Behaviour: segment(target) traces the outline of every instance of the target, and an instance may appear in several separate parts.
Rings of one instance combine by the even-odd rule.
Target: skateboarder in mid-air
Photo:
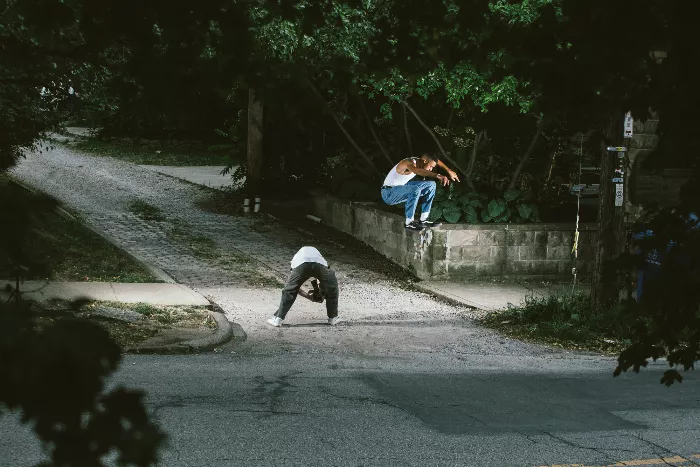
[[[384,181],[381,191],[381,195],[384,202],[389,205],[405,203],[405,229],[419,231],[429,227],[435,227],[441,223],[428,221],[428,219],[436,189],[436,182],[431,180],[424,180],[420,181],[412,180],[416,175],[437,179],[444,186],[449,185],[450,181],[459,182],[457,174],[431,154],[426,153],[417,158],[408,158],[401,161],[391,169]],[[421,203],[421,213],[419,221],[413,220],[418,203]],[[445,170],[447,176],[432,171],[437,166]]]
[[[273,326],[280,327],[288,312],[299,294],[313,301],[320,302],[325,298],[329,325],[336,325],[340,320],[338,316],[338,298],[339,292],[337,280],[334,272],[317,249],[309,246],[304,246],[294,256],[291,262],[291,272],[282,292],[281,302],[277,311],[267,322]],[[312,277],[320,281],[320,290],[309,293],[300,290],[301,286]]]

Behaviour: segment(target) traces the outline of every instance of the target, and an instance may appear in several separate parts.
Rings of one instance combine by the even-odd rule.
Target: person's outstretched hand
[[[447,169],[446,172],[447,172],[450,179],[455,182],[460,182],[460,180],[457,174],[453,171],[449,169]]]

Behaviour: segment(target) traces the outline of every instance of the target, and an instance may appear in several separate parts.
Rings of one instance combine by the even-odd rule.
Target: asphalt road
[[[350,356],[335,353],[262,355],[239,355],[232,345],[215,354],[192,356],[128,356],[112,383],[146,389],[149,408],[171,437],[160,464],[166,466],[438,466],[546,466],[571,464],[598,466],[637,461],[626,465],[700,465],[700,432],[700,384],[695,374],[688,373],[683,384],[668,389],[658,383],[664,367],[657,364],[639,374],[612,378],[612,360],[593,356],[527,357],[452,356],[424,353],[391,358]],[[40,461],[42,453],[27,428],[18,428],[15,416],[0,417],[0,466],[28,466]]]

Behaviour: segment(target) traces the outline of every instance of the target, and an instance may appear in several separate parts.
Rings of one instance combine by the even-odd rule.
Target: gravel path
[[[59,145],[49,152],[28,154],[12,172],[18,179],[57,198],[91,224],[107,232],[122,246],[136,252],[167,272],[179,282],[192,287],[218,304],[231,320],[241,325],[249,336],[245,343],[229,350],[233,352],[346,352],[377,355],[423,353],[444,353],[455,356],[466,354],[550,355],[562,352],[511,340],[472,324],[477,311],[440,302],[426,294],[410,290],[409,282],[391,279],[392,264],[377,255],[359,252],[356,245],[345,245],[265,216],[227,216],[204,211],[195,203],[211,193],[207,188],[196,186],[114,158],[92,156],[69,147]],[[335,327],[325,326],[325,307],[300,298],[290,312],[282,330],[272,328],[264,322],[277,308],[280,287],[271,285],[269,277],[286,277],[292,255],[303,245],[316,245],[335,269],[341,286],[340,315],[344,322]],[[147,203],[161,210],[162,220],[144,220],[129,208],[136,201]],[[200,245],[216,245],[202,253]]]

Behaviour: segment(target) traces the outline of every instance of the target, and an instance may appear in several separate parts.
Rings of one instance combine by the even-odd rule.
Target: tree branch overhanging
[[[478,153],[479,147],[483,137],[484,133],[483,130],[476,133],[472,148],[472,152],[470,158],[469,164],[466,171],[465,176],[465,181],[471,190],[476,191],[476,189],[472,179],[472,175]]]
[[[435,134],[425,123],[420,117],[415,110],[404,100],[400,100],[404,107],[404,109],[408,109],[425,130],[429,133],[436,143],[441,153],[442,157],[452,164],[453,167],[460,172],[466,177],[468,173],[455,162],[446,152],[442,146],[439,140]]]
[[[410,157],[414,157],[411,139],[410,137],[410,133],[408,127],[408,121],[407,116],[406,107],[404,104],[403,109],[403,113],[404,119],[403,119],[405,135],[406,135],[407,144],[409,155]]]
[[[332,109],[323,96],[313,83],[307,79],[304,83],[323,105],[324,110],[334,121],[338,127],[358,153],[364,159],[375,174],[379,177],[382,175],[376,167],[369,156],[367,155],[347,131],[339,118]]]
[[[507,189],[514,189],[517,183],[519,177],[534,149],[538,140],[541,135],[545,125],[545,122],[542,116],[539,117],[537,129],[531,140],[529,145],[525,152],[521,158],[513,174]]]
[[[394,162],[389,155],[383,145],[377,134],[370,118],[368,114],[363,100],[360,94],[357,97],[360,104],[361,109],[371,133],[382,153],[390,164],[393,164]]]

